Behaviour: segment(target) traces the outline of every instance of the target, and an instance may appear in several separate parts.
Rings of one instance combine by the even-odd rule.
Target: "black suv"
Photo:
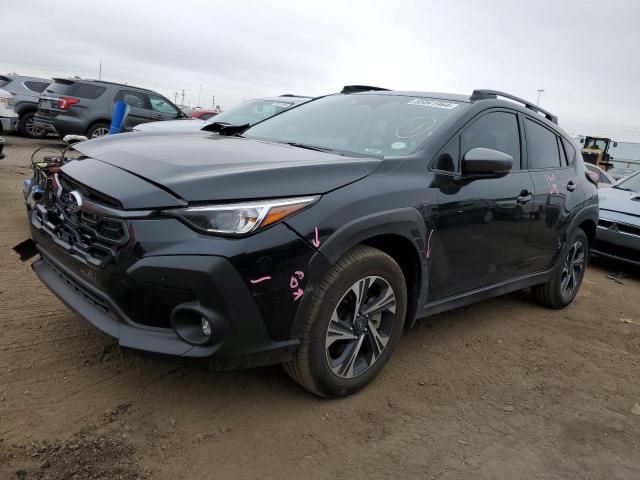
[[[47,132],[57,133],[63,136],[69,134],[85,135],[91,139],[107,135],[116,102],[122,100],[131,107],[122,130],[129,131],[133,127],[141,123],[188,118],[186,114],[165,97],[153,91],[129,85],[97,80],[55,78],[39,98],[38,109],[32,122],[35,126]]]
[[[324,96],[286,111],[249,128],[212,124],[213,131],[158,134],[135,133],[76,144],[78,158],[44,173],[38,197],[28,196],[31,231],[41,257],[32,266],[42,281],[71,308],[127,347],[188,357],[206,357],[216,369],[281,363],[297,382],[320,396],[345,396],[368,384],[385,365],[403,330],[411,327],[418,318],[531,286],[533,297],[550,308],[563,308],[573,300],[580,286],[596,231],[599,198],[576,147],[551,114],[514,96],[482,89],[469,96],[350,88],[348,93]]]

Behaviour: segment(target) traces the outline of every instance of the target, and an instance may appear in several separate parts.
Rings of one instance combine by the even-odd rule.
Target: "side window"
[[[576,153],[576,151],[574,147],[571,142],[570,142],[564,138],[562,140],[566,154],[567,158],[568,165],[572,165],[575,159]]]
[[[484,115],[472,123],[461,135],[461,155],[474,148],[486,148],[496,150],[507,154],[513,157],[513,170],[520,169],[520,142],[517,118],[515,114],[504,112],[493,112]]]
[[[38,93],[42,93],[49,84],[47,83],[35,81],[26,81],[25,80],[24,85],[28,90]]]
[[[123,101],[132,108],[146,109],[144,95],[140,93],[132,91],[121,90],[118,95],[115,101],[121,100]]]
[[[149,97],[151,104],[152,110],[163,113],[174,115],[178,115],[177,109],[164,98],[159,96],[150,94]]]
[[[526,119],[525,122],[529,169],[560,168],[560,160],[557,137],[555,133],[532,120]]]

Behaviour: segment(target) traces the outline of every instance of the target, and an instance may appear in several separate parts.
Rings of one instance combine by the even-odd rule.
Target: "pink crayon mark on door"
[[[429,234],[427,244],[427,248],[426,257],[427,259],[431,257],[432,249],[432,243],[431,245],[432,235],[435,229],[432,229]]]
[[[250,280],[250,283],[255,284],[257,284],[266,281],[271,280],[272,277],[270,276],[265,276],[259,278]]]
[[[316,248],[317,248],[320,246],[318,226],[314,227],[314,238],[312,241],[313,246]]]

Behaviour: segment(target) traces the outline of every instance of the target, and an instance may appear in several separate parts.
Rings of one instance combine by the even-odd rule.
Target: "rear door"
[[[527,160],[528,169],[534,182],[534,199],[532,207],[532,221],[523,257],[523,268],[529,273],[547,270],[551,266],[564,242],[568,224],[573,214],[582,201],[584,195],[578,180],[575,158],[577,154],[574,148],[556,132],[537,120],[527,115],[522,115],[521,120],[525,131]]]
[[[129,113],[125,121],[123,130],[130,130],[132,127],[141,123],[152,121],[150,104],[146,94],[135,90],[121,89],[115,97],[114,102],[123,101],[130,107]]]
[[[438,191],[438,210],[435,230],[428,249],[433,251],[429,291],[429,300],[447,297],[511,279],[518,273],[530,221],[530,202],[533,185],[529,172],[521,168],[521,150],[519,125],[516,113],[509,110],[492,110],[477,117],[459,134],[455,136],[436,159],[436,184]],[[481,179],[466,183],[457,183],[454,179],[459,169],[460,159],[467,151],[479,147],[490,148],[510,155],[515,159],[512,171],[503,178]]]

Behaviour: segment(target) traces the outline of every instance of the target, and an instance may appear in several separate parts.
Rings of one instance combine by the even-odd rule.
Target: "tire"
[[[548,282],[532,287],[532,293],[537,302],[547,307],[557,309],[563,308],[570,304],[576,296],[584,277],[589,257],[589,246],[587,237],[582,229],[577,228],[568,241]]]
[[[103,122],[96,122],[90,126],[86,135],[88,139],[97,138],[104,136],[109,133],[110,124]]]
[[[407,294],[404,276],[399,266],[390,256],[379,250],[366,246],[358,246],[348,252],[332,267],[313,294],[304,327],[300,345],[291,361],[283,365],[288,374],[298,383],[311,392],[322,397],[339,397],[349,395],[363,388],[375,378],[387,362],[402,332],[406,314]],[[361,314],[353,318],[357,303],[357,291],[364,291],[366,295],[360,295],[364,300],[358,309]]]
[[[48,134],[45,130],[34,127],[32,122],[36,112],[33,111],[22,114],[19,119],[19,132],[24,136],[28,138],[33,138],[38,139],[43,138]]]

